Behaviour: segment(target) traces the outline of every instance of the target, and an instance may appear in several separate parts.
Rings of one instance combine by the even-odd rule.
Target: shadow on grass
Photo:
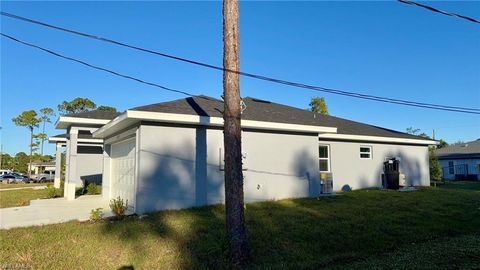
[[[372,256],[377,256],[394,251],[401,247],[433,240],[444,237],[452,237],[478,232],[480,221],[478,217],[478,194],[474,191],[459,197],[456,191],[450,191],[426,189],[410,193],[368,190],[350,192],[342,196],[318,199],[300,199],[250,204],[246,205],[246,222],[252,257],[251,264],[246,268],[312,268],[348,265],[353,262],[361,262]],[[121,240],[127,246],[140,255],[129,263],[138,268],[152,262],[166,268],[189,269],[207,268],[222,269],[230,268],[228,257],[223,206],[218,205],[179,211],[165,211],[152,214],[145,218],[128,218],[123,221],[104,224],[103,232]]]

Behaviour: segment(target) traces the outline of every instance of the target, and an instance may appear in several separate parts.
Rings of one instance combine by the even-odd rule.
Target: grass
[[[251,263],[245,268],[260,269],[297,268],[302,269],[324,268],[333,269],[453,269],[477,269],[480,264],[480,192],[475,190],[439,188],[427,188],[414,192],[404,192],[369,190],[349,192],[340,196],[317,199],[298,199],[248,204],[246,208],[246,222],[251,253]],[[225,269],[229,268],[223,205],[194,209],[156,212],[145,218],[129,217],[119,221],[104,221],[97,223],[82,223],[74,222],[38,227],[22,228],[0,231],[0,262],[25,265],[40,269],[94,269],[101,265],[102,269],[118,269],[129,266],[139,269]]]
[[[20,189],[22,190],[0,191],[0,208],[14,207],[21,206],[30,205],[30,200],[47,198],[47,189],[38,190],[28,189]]]
[[[10,184],[6,184],[0,183],[0,189],[18,188],[29,187],[41,186],[45,186],[48,184],[44,183],[26,183]]]
[[[444,188],[455,189],[459,189],[476,190],[480,190],[480,181],[445,181],[445,184],[438,187]]]

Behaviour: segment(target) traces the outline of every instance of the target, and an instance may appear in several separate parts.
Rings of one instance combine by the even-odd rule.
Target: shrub
[[[101,192],[101,190],[99,186],[98,186],[94,183],[90,183],[87,187],[87,193],[85,194],[89,195],[93,195],[100,194]]]
[[[97,209],[92,209],[90,213],[90,220],[93,221],[98,221],[102,219],[102,208],[95,208]]]
[[[47,188],[47,198],[53,198],[57,197],[57,190],[54,186],[50,185]]]
[[[25,206],[27,203],[25,200],[21,199],[18,204],[18,206]]]
[[[115,214],[115,216],[119,218],[124,216],[124,214],[126,210],[128,207],[128,200],[124,201],[119,195],[116,199],[111,199],[110,204],[111,211]]]
[[[441,166],[435,154],[434,149],[429,149],[429,163],[430,177],[432,181],[441,181],[443,175]]]

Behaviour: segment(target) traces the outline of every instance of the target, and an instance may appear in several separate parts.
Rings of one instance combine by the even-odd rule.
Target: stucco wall
[[[140,140],[137,187],[137,205],[136,212],[140,213],[164,209],[176,209],[224,202],[224,195],[223,172],[220,168],[223,160],[223,130],[188,127],[171,127],[142,125],[139,130]],[[244,161],[245,166],[244,177],[245,200],[248,202],[273,199],[314,196],[319,195],[319,184],[317,154],[318,137],[314,135],[292,135],[245,131],[243,135],[243,151],[246,157]]]
[[[86,179],[90,183],[102,184],[103,162],[103,158],[102,154],[77,154],[77,164],[75,182],[77,185],[82,183],[81,179]]]
[[[195,142],[196,132],[195,128],[186,128],[155,126],[148,126],[142,125],[139,129],[139,155],[137,184],[136,207],[135,212],[140,213],[163,209],[177,209],[195,206]]]
[[[381,175],[383,171],[383,163],[386,157],[400,157],[400,172],[406,175],[407,184],[412,184],[416,186],[429,186],[429,171],[428,148],[424,146],[396,145],[386,144],[370,143],[327,141],[322,141],[319,142],[330,146],[330,154],[331,170],[333,174],[333,178],[334,190],[340,190],[347,185],[353,189],[357,189],[371,187],[381,187]],[[360,146],[372,146],[372,159],[360,159]]]

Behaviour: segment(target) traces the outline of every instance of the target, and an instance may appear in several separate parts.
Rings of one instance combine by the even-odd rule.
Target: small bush
[[[101,192],[101,190],[99,186],[94,183],[90,183],[87,187],[87,191],[86,194],[89,195],[93,195],[100,194]]]
[[[128,208],[128,200],[124,201],[119,195],[116,199],[111,199],[110,204],[111,211],[114,213],[117,218],[123,217],[127,208]]]
[[[96,222],[94,221],[98,221],[102,219],[102,208],[95,208],[97,209],[92,209],[90,213],[90,220]]]
[[[27,203],[25,200],[21,199],[18,204],[18,206],[25,206]]]
[[[57,197],[57,190],[54,186],[50,185],[47,188],[47,198],[53,198]]]

